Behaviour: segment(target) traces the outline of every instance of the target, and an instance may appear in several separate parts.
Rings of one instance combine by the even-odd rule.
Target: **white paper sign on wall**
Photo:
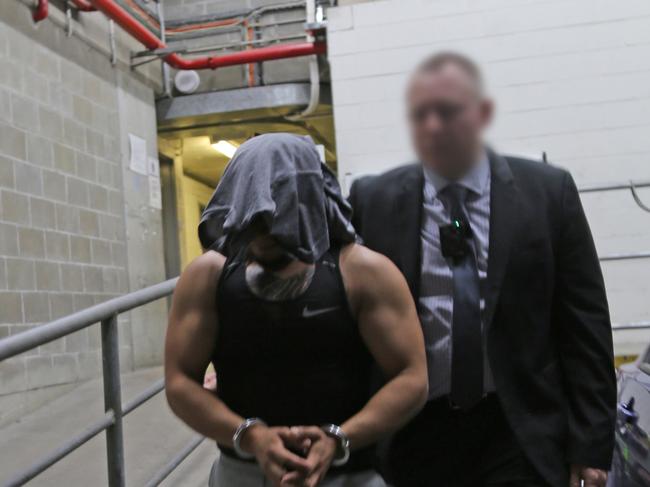
[[[147,153],[146,140],[143,139],[133,134],[129,134],[130,152],[129,168],[138,174],[147,175]]]

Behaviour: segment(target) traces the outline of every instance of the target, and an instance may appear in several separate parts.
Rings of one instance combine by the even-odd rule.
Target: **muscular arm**
[[[165,349],[165,373],[166,393],[169,404],[174,413],[196,431],[223,444],[231,446],[231,439],[236,429],[243,419],[231,410],[213,393],[203,388],[203,376],[212,356],[217,335],[216,292],[217,285],[224,261],[223,256],[214,252],[207,252],[190,264],[181,276],[174,294],[167,331]]]
[[[386,383],[370,400],[363,409],[343,424],[342,428],[349,437],[353,450],[373,443],[404,425],[423,405],[427,397],[428,381],[423,336],[413,300],[403,276],[389,259],[359,245],[351,245],[344,250],[341,257],[341,267],[351,305],[357,317],[361,334],[366,345],[387,379]]]

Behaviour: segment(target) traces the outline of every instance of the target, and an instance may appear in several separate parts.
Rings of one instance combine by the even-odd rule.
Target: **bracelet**
[[[238,456],[243,459],[250,459],[254,458],[254,455],[243,450],[240,445],[241,439],[244,433],[251,427],[257,424],[260,424],[266,426],[266,423],[262,420],[258,418],[249,418],[240,424],[233,435],[232,439],[233,445],[233,449]]]
[[[325,434],[337,441],[337,452],[338,454],[336,458],[332,460],[332,466],[337,467],[345,465],[348,461],[350,456],[350,440],[343,430],[339,426],[332,424],[326,424],[321,427]]]

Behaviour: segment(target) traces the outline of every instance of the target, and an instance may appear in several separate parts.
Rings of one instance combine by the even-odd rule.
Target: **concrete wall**
[[[467,53],[481,63],[498,106],[497,120],[490,139],[502,152],[540,157],[545,150],[552,162],[569,169],[579,185],[649,179],[650,147],[648,112],[650,108],[650,5],[646,0],[615,2],[604,0],[466,0],[389,0],[342,6],[329,10],[329,45],[339,170],[344,180],[359,174],[380,171],[412,159],[403,113],[403,88],[408,73],[419,60],[438,49],[454,49]],[[583,199],[600,254],[650,250],[650,216],[635,205],[628,191],[585,195]],[[649,320],[650,261],[646,260],[605,263],[604,269],[614,322]],[[646,332],[620,332],[615,335],[618,353],[637,352],[650,337]],[[650,191],[644,190],[640,195],[650,203]]]
[[[107,24],[100,13],[86,14],[74,22],[75,32],[95,39],[93,48],[75,36],[68,38],[62,29],[48,20],[34,27],[29,10],[20,1],[8,0],[0,4],[0,206],[0,338],[12,335],[107,299],[164,280],[160,212],[147,207],[147,179],[128,170],[128,132],[147,139],[149,156],[157,156],[153,83],[157,81],[158,67],[152,66],[137,74],[124,65],[129,49],[137,47],[118,31],[119,66],[112,66],[107,56],[108,43]],[[0,363],[0,423],[8,420],[62,392],[78,381],[101,374],[99,328],[95,326],[26,353],[17,358]],[[164,301],[120,318],[122,368],[129,370],[139,365],[160,364],[166,315]],[[64,17],[53,4],[49,14],[56,20]]]

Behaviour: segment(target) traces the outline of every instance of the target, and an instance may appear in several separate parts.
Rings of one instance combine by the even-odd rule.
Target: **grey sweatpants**
[[[266,480],[262,471],[257,464],[238,460],[221,454],[214,463],[210,474],[209,487],[267,487],[271,484]],[[346,474],[338,475],[332,478],[327,478],[319,485],[322,487],[387,487],[382,478],[375,471],[369,470],[352,474]]]

